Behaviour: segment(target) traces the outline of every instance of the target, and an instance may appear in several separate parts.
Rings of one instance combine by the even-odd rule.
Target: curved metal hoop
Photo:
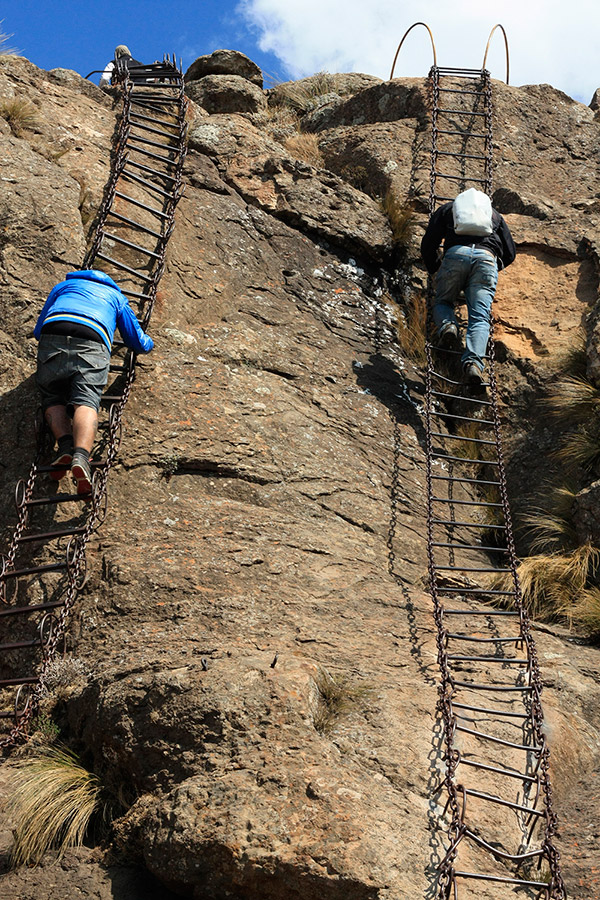
[[[390,76],[390,80],[392,80],[394,76],[394,71],[397,59],[404,42],[411,30],[420,25],[426,28],[429,34],[432,46],[433,54],[433,65],[437,66],[437,55],[433,35],[431,30],[427,24],[419,21],[410,26],[402,38],[396,52],[393,62]]]
[[[486,68],[487,57],[491,41],[495,31],[499,28],[502,32],[504,38],[506,57],[506,84],[509,85],[509,50],[506,32],[503,26],[498,22],[492,29],[488,38],[485,51],[482,65],[482,69]]]
[[[25,504],[26,500],[27,488],[27,482],[21,477],[17,482],[15,489],[15,504],[17,513],[20,513]]]
[[[40,639],[41,649],[44,660],[49,659],[49,645],[51,641],[58,623],[56,616],[52,613],[46,613],[40,621],[38,625],[38,631]]]
[[[15,696],[14,706],[15,712],[15,721],[18,722],[18,719],[26,714],[31,703],[32,695],[31,685],[27,684],[21,684],[18,689]]]
[[[79,536],[73,536],[68,542],[65,556],[66,558],[67,574],[69,585],[81,591],[87,580],[87,562],[85,548],[84,544]]]

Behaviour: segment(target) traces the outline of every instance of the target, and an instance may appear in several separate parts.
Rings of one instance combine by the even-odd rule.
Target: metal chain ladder
[[[426,406],[428,547],[429,583],[433,601],[441,679],[439,704],[445,737],[445,783],[450,820],[448,850],[439,867],[438,900],[481,897],[485,881],[500,890],[548,900],[565,900],[566,893],[554,840],[557,829],[549,773],[549,753],[543,728],[542,680],[529,617],[522,598],[503,459],[492,331],[487,360],[488,383],[477,393],[463,384],[459,367],[460,351],[443,349],[427,340]],[[429,212],[470,186],[492,194],[492,92],[489,71],[433,67],[429,74],[432,131]],[[430,309],[434,288],[430,277],[427,302]]]
[[[122,416],[136,375],[136,357],[120,340],[113,341],[110,371],[115,376],[102,400],[98,439],[91,463],[93,474],[91,494],[80,495],[51,489],[52,466],[44,462],[49,453],[47,428],[42,422],[38,430],[37,449],[27,478],[16,484],[17,521],[7,553],[0,558],[0,621],[3,627],[0,648],[0,724],[7,726],[0,740],[0,747],[7,748],[25,738],[42,699],[50,667],[61,648],[64,653],[69,616],[87,578],[86,549],[91,536],[106,518],[108,475],[116,460],[121,440]],[[175,208],[183,192],[182,170],[186,151],[186,102],[181,66],[168,54],[161,63],[127,69],[122,67],[112,74],[122,87],[122,112],[113,144],[111,172],[97,218],[94,238],[81,268],[101,268],[117,281],[147,331],[164,266],[167,245],[174,227]],[[32,562],[32,557],[43,557],[39,563]]]

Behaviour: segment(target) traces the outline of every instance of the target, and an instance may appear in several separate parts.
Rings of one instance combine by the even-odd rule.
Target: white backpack
[[[474,188],[470,188],[457,196],[453,203],[453,209],[454,231],[460,235],[483,236],[492,234],[493,229],[492,218],[492,205],[488,195]]]

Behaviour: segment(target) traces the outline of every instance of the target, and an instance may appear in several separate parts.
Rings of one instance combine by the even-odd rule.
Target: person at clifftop
[[[44,416],[58,445],[58,453],[52,464],[55,468],[50,476],[59,481],[70,467],[79,495],[91,492],[91,471],[89,458],[96,434],[101,395],[108,378],[112,340],[117,326],[125,344],[136,353],[149,353],[155,344],[143,331],[126,298],[112,278],[100,270],[83,270],[68,273],[65,280],[56,285],[49,294],[34,329],[34,335],[38,342],[36,382],[41,395]]]
[[[142,66],[143,64],[133,58],[127,45],[118,45],[115,49],[114,59],[108,63],[101,77],[99,84],[100,88],[106,88],[110,86],[113,73],[117,67],[124,65],[127,69],[133,66]]]
[[[435,297],[432,312],[440,346],[447,349],[459,349],[458,327],[455,308],[460,292],[464,291],[468,314],[465,347],[461,359],[466,380],[471,387],[480,388],[483,381],[484,360],[489,336],[492,303],[495,295],[499,271],[514,261],[516,250],[509,228],[500,213],[492,208],[488,197],[481,192],[471,189],[472,195],[479,195],[479,200],[485,199],[490,213],[489,234],[456,233],[453,200],[439,207],[431,217],[421,243],[421,255],[430,274],[437,272]],[[440,264],[438,249],[443,241],[443,257]]]

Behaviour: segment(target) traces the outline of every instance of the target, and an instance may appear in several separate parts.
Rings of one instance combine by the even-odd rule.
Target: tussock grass
[[[8,46],[8,42],[13,36],[13,34],[7,34],[0,31],[0,56],[7,56],[18,55],[19,52],[16,48]],[[2,25],[4,20],[0,20],[0,25]]]
[[[381,206],[383,213],[387,216],[392,232],[394,244],[398,247],[407,248],[411,241],[413,235],[415,222],[415,214],[412,205],[409,201],[401,199],[395,190],[389,189],[381,201]]]
[[[268,135],[280,143],[285,144],[286,140],[298,134],[300,130],[300,122],[299,117],[296,111],[287,107],[268,107],[267,112],[267,118],[265,130]]]
[[[574,621],[581,624],[589,633],[595,637],[600,636],[600,588],[596,587],[592,587],[584,591],[574,600],[571,610],[571,616]]]
[[[4,118],[9,125],[14,135],[20,137],[23,135],[24,131],[35,127],[38,120],[37,109],[29,100],[21,98],[11,98],[0,102],[0,117]]]
[[[424,366],[427,360],[426,353],[427,327],[427,306],[425,296],[413,294],[398,318],[398,325],[397,334],[399,346],[404,357],[416,365]]]
[[[322,168],[324,164],[323,158],[319,146],[319,135],[308,133],[299,133],[286,139],[284,146],[292,155],[317,168]]]
[[[562,616],[567,617],[571,623],[584,624],[579,610],[584,596],[595,593],[589,586],[596,579],[600,562],[600,550],[588,542],[567,553],[536,554],[523,559],[519,565],[518,572],[523,594],[524,603],[533,617],[555,618]],[[507,590],[512,589],[512,577],[509,573],[494,579],[494,585]]]
[[[554,455],[564,466],[567,471],[573,471],[579,467],[587,473],[597,469],[600,464],[600,420],[597,415],[587,425],[580,425],[577,430],[567,434],[563,437],[561,445]]]
[[[369,694],[370,690],[369,686],[361,686],[353,685],[347,676],[330,674],[324,670],[320,670],[315,679],[316,695],[316,704],[313,716],[313,723],[317,731],[321,734],[329,734],[338,720],[349,712],[358,702]]]
[[[280,84],[273,88],[269,101],[271,105],[288,107],[302,114],[314,108],[316,99],[335,90],[335,81],[330,73],[322,71],[298,82],[287,82]]]
[[[19,763],[14,776],[14,791],[7,804],[7,810],[16,823],[11,857],[12,865],[37,864],[49,849],[57,848],[60,858],[68,848],[81,845],[92,816],[99,806],[101,788],[98,778],[83,767],[77,757],[69,750],[62,746],[57,745],[40,748],[37,752]]]
[[[573,427],[585,422],[591,417],[597,416],[600,411],[600,389],[582,375],[577,376],[568,376],[556,382],[546,404],[552,418],[565,427]]]
[[[544,489],[545,493],[543,505],[532,506],[529,512],[521,517],[522,526],[531,551],[535,553],[551,553],[574,549],[578,543],[577,533],[573,519],[573,506],[577,493],[577,488],[575,484],[570,482],[546,485]]]

